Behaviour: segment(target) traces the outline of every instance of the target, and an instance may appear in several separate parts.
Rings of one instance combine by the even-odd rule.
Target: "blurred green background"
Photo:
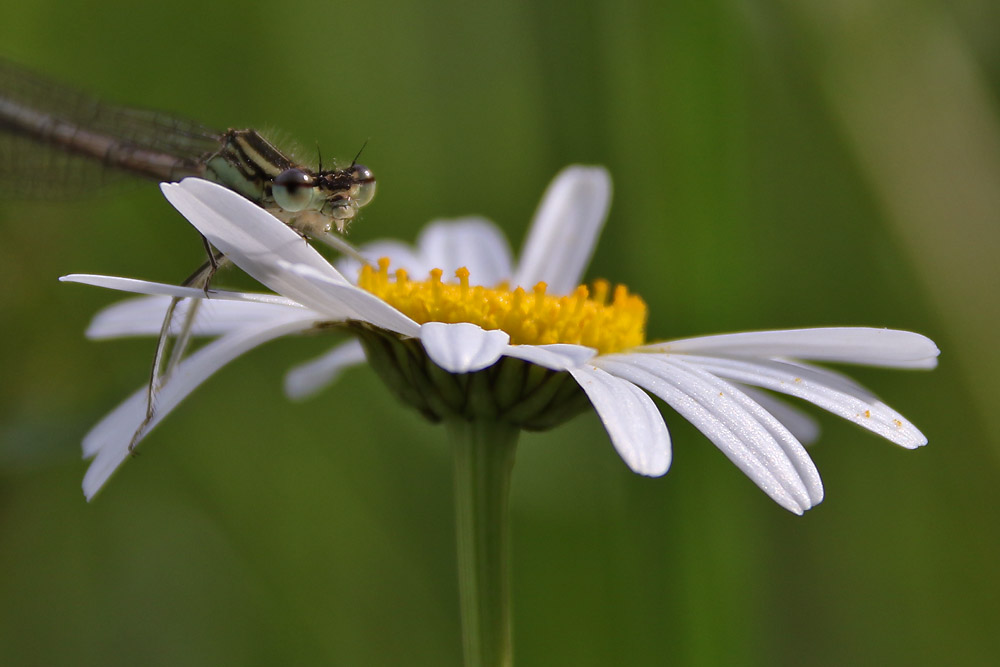
[[[432,218],[478,213],[498,221],[517,248],[548,179],[567,163],[607,164],[617,188],[610,219],[588,276],[625,282],[651,304],[650,336],[664,338],[737,330],[837,324],[885,326],[925,332],[944,350],[933,374],[867,370],[855,374],[928,434],[930,446],[910,453],[826,415],[814,455],[827,487],[826,502],[800,519],[777,507],[684,420],[664,409],[676,443],[673,468],[662,480],[638,478],[618,459],[593,413],[549,433],[523,436],[512,491],[515,649],[518,665],[992,664],[1000,653],[998,475],[1000,232],[1000,6],[990,0],[583,2],[462,3],[443,0],[387,3],[105,2],[6,2],[0,27],[0,54],[114,101],[174,111],[214,126],[275,128],[313,154],[349,160],[367,139],[364,160],[378,174],[379,194],[351,231],[354,242],[389,236],[410,239]],[[0,662],[5,665],[458,664],[460,653],[449,456],[442,431],[395,403],[367,368],[357,368],[319,398],[293,405],[280,394],[283,370],[326,349],[329,339],[281,340],[226,367],[162,425],[94,503],[83,502],[78,441],[90,426],[145,380],[152,341],[89,343],[81,335],[91,315],[119,294],[55,282],[65,272],[96,272],[178,282],[204,258],[196,236],[149,184],[141,183],[76,202],[0,202]]]

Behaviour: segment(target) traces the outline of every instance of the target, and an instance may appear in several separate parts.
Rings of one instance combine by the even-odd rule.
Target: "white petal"
[[[529,290],[539,281],[545,281],[551,294],[568,294],[578,285],[589,262],[609,209],[611,197],[611,180],[607,170],[601,167],[572,166],[565,169],[556,177],[545,193],[522,251],[519,265],[513,276],[512,287],[521,286]]]
[[[684,361],[682,357],[665,357],[665,363],[679,367],[703,384],[699,389],[704,393],[707,389],[707,397],[715,403],[717,393],[720,412],[725,411],[737,427],[742,420],[748,428],[744,434],[754,438],[752,431],[759,424],[767,433],[759,433],[759,454],[769,460],[766,464],[779,480],[793,477],[796,489],[800,482],[808,492],[809,504],[805,509],[819,503],[823,498],[823,486],[817,469],[805,449],[790,429],[740,388]],[[788,470],[785,466],[786,459],[795,470]],[[773,450],[774,446],[780,449],[784,456]],[[792,491],[792,484],[786,484],[786,488]]]
[[[161,295],[184,298],[206,298],[204,290],[200,288],[186,287],[129,278],[91,274],[69,274],[59,278],[59,282],[76,283],[133,293],[151,295]]]
[[[390,272],[403,267],[413,279],[422,279],[432,267],[425,267],[423,261],[418,259],[413,249],[407,244],[393,240],[380,240],[367,243],[357,249],[370,265],[377,265],[379,259],[386,257],[390,259]],[[361,262],[354,258],[342,257],[336,263],[336,268],[348,279],[355,284],[362,268]]]
[[[563,371],[583,364],[593,358],[597,353],[595,349],[579,345],[569,344],[551,344],[547,345],[509,345],[503,356],[517,358],[556,371]]]
[[[348,318],[350,314],[327,295],[317,290],[314,282],[301,280],[298,274],[290,273],[282,268],[282,263],[306,266],[330,282],[345,284],[350,283],[296,232],[245,198],[225,188],[203,180],[188,178],[177,184],[163,183],[161,189],[167,198],[211,243],[251,276],[274,291],[322,313],[332,320]]]
[[[279,295],[251,292],[239,292],[209,289],[207,293],[201,288],[186,287],[143,280],[93,274],[70,274],[59,278],[60,282],[77,283],[134,293],[155,296],[163,296],[207,300],[219,300],[238,301],[298,307],[303,307],[295,301]]]
[[[939,351],[933,341],[919,334],[900,330],[854,327],[844,327],[751,332],[707,336],[652,344],[639,350],[673,353],[765,357],[786,357],[822,361],[829,361],[901,368],[932,368],[936,366]]]
[[[334,382],[345,368],[365,361],[365,353],[359,341],[352,340],[336,346],[324,355],[292,368],[285,376],[284,387],[286,395],[293,400],[301,400],[313,395]]]
[[[417,241],[418,252],[426,267],[425,272],[433,268],[442,268],[444,280],[452,278],[456,270],[462,267],[469,268],[471,283],[490,287],[511,278],[512,270],[511,252],[506,239],[493,223],[481,218],[465,218],[456,220],[435,222],[426,227],[421,233]],[[414,278],[422,279],[424,275],[415,275]]]
[[[698,366],[715,375],[741,383],[756,386],[801,398],[874,432],[901,446],[912,449],[926,444],[927,440],[919,430],[899,414],[873,396],[870,392],[841,376],[830,371],[780,361],[731,359],[707,357],[685,356],[685,360]]]
[[[302,323],[283,323],[277,326],[236,332],[211,343],[200,349],[179,364],[167,382],[155,396],[155,416],[145,427],[136,442],[146,435],[168,414],[199,385],[223,366],[247,351],[277,337],[302,331]],[[147,403],[147,387],[142,387],[103,419],[83,439],[83,457],[95,457],[84,478],[83,485],[85,495],[89,500],[102,487],[112,474],[129,455],[129,446],[146,417]]]
[[[742,471],[773,499],[788,510],[800,514],[822,499],[822,486],[814,466],[800,445],[790,433],[734,387],[709,380],[707,374],[694,374],[685,366],[654,355],[612,355],[598,359],[599,365],[610,373],[633,382],[658,396],[699,429]],[[793,452],[795,464],[789,459],[786,450]],[[781,437],[781,445],[774,437]]]
[[[500,330],[484,330],[476,325],[468,323],[451,324],[436,322],[429,322],[420,327],[419,337],[430,359],[436,364],[450,373],[466,373],[481,370],[494,364],[502,355],[508,346],[509,338],[508,334]]]
[[[668,471],[671,460],[671,449],[670,436],[662,416],[651,399],[641,390],[631,383],[613,376],[597,367],[587,364],[568,369],[589,398],[603,423],[616,450],[628,466],[636,473],[648,476],[661,476]]]
[[[332,281],[325,274],[315,271],[311,266],[289,264],[279,260],[279,267],[287,274],[297,276],[301,285],[311,285],[316,309],[323,313],[338,309],[344,313],[341,319],[365,321],[376,326],[408,336],[415,337],[419,336],[419,325],[387,303],[372,294],[353,285]]]
[[[821,430],[819,424],[813,417],[784,401],[777,398],[770,393],[759,389],[741,384],[740,389],[752,400],[756,402],[780,422],[804,445],[810,445],[818,439]]]
[[[467,218],[458,220],[434,222],[427,226],[418,238],[416,249],[397,241],[389,240],[374,241],[359,247],[359,253],[374,265],[382,257],[390,258],[390,271],[400,268],[404,268],[412,279],[421,280],[427,277],[431,269],[442,268],[445,280],[453,276],[455,271],[463,266],[469,269],[473,283],[491,287],[502,281],[510,279],[512,271],[510,248],[505,238],[491,222],[481,218]],[[353,280],[360,270],[361,264],[356,259],[344,258],[337,262],[337,267],[343,275]]]
[[[113,304],[99,311],[93,318],[86,331],[86,337],[93,339],[105,339],[132,336],[144,336],[159,335],[166,311],[172,299],[164,296],[149,296],[127,299]],[[176,325],[172,326],[171,335],[176,334],[185,316],[190,301],[186,300],[178,304],[175,319]],[[197,330],[197,320],[193,329]],[[195,331],[196,335],[203,335],[199,332]]]
[[[280,319],[287,321],[294,319],[319,319],[317,314],[299,306],[222,300],[201,300],[196,302],[186,299],[177,304],[170,334],[175,336],[182,326],[191,303],[199,303],[200,307],[191,332],[198,336],[222,335],[231,331],[270,322],[275,323]],[[159,336],[166,310],[171,301],[171,297],[153,296],[123,300],[103,309],[95,315],[86,332],[87,337],[93,339],[105,339],[132,336]]]

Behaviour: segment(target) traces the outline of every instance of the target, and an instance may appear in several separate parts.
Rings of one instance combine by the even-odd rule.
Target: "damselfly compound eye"
[[[376,187],[376,182],[373,174],[371,170],[364,166],[359,164],[353,164],[349,170],[352,182],[351,197],[359,208],[368,204],[374,198]]]
[[[292,168],[280,173],[274,180],[272,186],[272,194],[277,205],[289,212],[297,212],[303,210],[311,203],[313,195],[312,189],[315,184],[312,175],[300,169]]]

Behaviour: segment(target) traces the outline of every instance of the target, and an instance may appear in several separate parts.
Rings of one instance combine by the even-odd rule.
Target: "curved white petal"
[[[927,337],[912,332],[888,329],[856,327],[838,327],[735,333],[692,338],[652,344],[638,349],[644,351],[687,354],[724,355],[759,357],[786,357],[819,361],[828,361],[898,368],[933,368],[937,365],[938,347]]]
[[[547,345],[509,345],[503,356],[517,358],[556,371],[563,371],[583,364],[593,358],[597,353],[596,349],[574,344],[551,344]]]
[[[726,413],[734,426],[749,425],[744,434],[753,439],[759,439],[758,448],[762,456],[768,459],[768,465],[779,479],[794,478],[792,482],[785,484],[790,491],[800,483],[807,489],[811,507],[823,500],[823,487],[819,473],[805,449],[790,429],[751,397],[741,388],[684,361],[682,357],[663,358],[665,363],[679,368],[689,375],[688,380],[713,402],[717,400],[720,411]],[[756,424],[763,428],[767,433],[753,433]],[[795,470],[789,470],[785,465],[786,459]],[[784,456],[779,455],[775,448],[780,449]]]
[[[284,270],[283,263],[305,266],[332,283],[349,284],[347,280],[296,232],[245,198],[223,187],[204,180],[189,178],[177,183],[162,183],[161,189],[168,200],[215,246],[252,277],[276,292],[321,312],[332,320],[348,318],[350,313],[330,298],[329,294],[317,289],[314,282],[301,280],[298,275]]]
[[[179,286],[136,279],[95,274],[70,274],[59,277],[60,282],[82,284],[138,294],[155,295],[161,295],[184,298],[205,298],[204,289]]]
[[[613,375],[629,380],[658,396],[694,425],[720,449],[731,461],[775,501],[795,514],[801,514],[822,499],[822,485],[811,461],[791,434],[771,417],[764,425],[759,419],[765,414],[758,406],[747,410],[753,403],[733,387],[706,380],[706,376],[693,373],[684,366],[653,355],[612,355],[598,359],[599,365]],[[785,449],[802,451],[797,458],[802,470],[789,459]],[[780,445],[775,436],[782,437]]]
[[[237,292],[210,289],[207,293],[202,288],[187,287],[143,280],[95,274],[70,274],[59,278],[59,282],[76,283],[139,294],[168,296],[182,298],[229,300],[298,305],[294,301],[278,295],[259,293]]]
[[[344,369],[350,366],[362,363],[366,360],[364,351],[359,341],[352,340],[336,346],[325,354],[308,362],[295,366],[285,376],[284,389],[287,396],[293,400],[301,400],[314,395],[335,381]]]
[[[199,303],[199,309],[192,327],[192,333],[197,336],[221,335],[239,329],[283,321],[320,319],[316,313],[291,302],[287,304],[222,300],[211,299],[194,301],[186,299],[177,304],[171,328],[170,335],[177,335],[184,324],[188,309],[192,303]],[[93,318],[86,332],[87,337],[93,339],[105,339],[132,336],[159,336],[165,315],[172,298],[163,296],[152,296],[124,300],[102,309]]]
[[[198,386],[223,366],[247,351],[272,339],[300,331],[305,327],[302,323],[282,323],[277,326],[239,331],[211,342],[180,363],[155,397],[155,413],[152,419],[135,438],[146,417],[147,403],[147,390],[144,386],[128,398],[93,428],[83,439],[84,458],[95,457],[83,480],[83,489],[88,501],[102,487],[112,474],[129,455],[129,446],[133,441],[138,442]]]
[[[325,274],[316,271],[310,266],[290,264],[279,260],[279,265],[285,272],[300,277],[302,285],[311,284],[313,296],[311,307],[325,314],[328,308],[332,310],[338,309],[345,313],[338,319],[347,320],[359,320],[408,336],[415,337],[419,335],[419,325],[401,312],[372,294],[353,285],[329,280]]]
[[[434,222],[424,228],[417,240],[417,251],[425,266],[424,273],[433,268],[441,268],[446,280],[454,275],[455,271],[463,266],[469,269],[471,283],[490,287],[510,279],[512,274],[512,257],[508,241],[493,223],[483,218],[472,217],[453,220]],[[414,278],[422,279],[424,275],[415,275]]]
[[[466,323],[452,323],[428,322],[420,327],[419,337],[430,359],[436,364],[450,373],[466,373],[481,370],[494,364],[503,354],[508,347],[509,335],[501,330],[485,330],[474,324]]]
[[[628,381],[616,377],[595,366],[586,364],[568,369],[588,397],[605,427],[614,447],[630,469],[639,474],[653,477],[665,474],[669,468],[671,460],[671,447],[670,436],[662,416],[651,399],[640,389]]]
[[[927,439],[914,425],[864,389],[840,375],[826,370],[774,360],[751,360],[692,356],[685,356],[685,360],[702,368],[712,374],[738,382],[767,389],[801,398],[876,433],[901,446],[911,449],[927,444]]]
[[[776,397],[770,393],[756,388],[740,384],[739,387],[749,398],[757,403],[784,425],[803,445],[810,445],[818,439],[821,430],[818,421],[803,411]]]
[[[513,275],[512,287],[521,286],[528,290],[540,281],[545,281],[551,294],[569,294],[580,282],[607,216],[611,199],[611,180],[607,170],[602,167],[571,166],[560,172],[546,191],[522,250],[519,264]]]

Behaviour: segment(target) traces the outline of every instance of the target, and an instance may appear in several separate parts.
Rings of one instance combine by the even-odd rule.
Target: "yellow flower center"
[[[473,323],[487,330],[502,330],[509,334],[512,344],[533,344],[571,343],[595,348],[601,353],[612,353],[645,343],[646,305],[640,297],[629,293],[624,285],[615,286],[613,292],[608,281],[596,280],[591,288],[580,285],[569,296],[548,296],[545,282],[539,282],[530,293],[519,287],[511,292],[505,283],[493,288],[469,285],[469,270],[463,267],[455,272],[459,283],[442,283],[443,270],[434,269],[427,280],[413,282],[402,268],[389,275],[389,259],[381,258],[377,269],[369,265],[363,267],[358,283],[360,287],[374,294],[417,322]]]

